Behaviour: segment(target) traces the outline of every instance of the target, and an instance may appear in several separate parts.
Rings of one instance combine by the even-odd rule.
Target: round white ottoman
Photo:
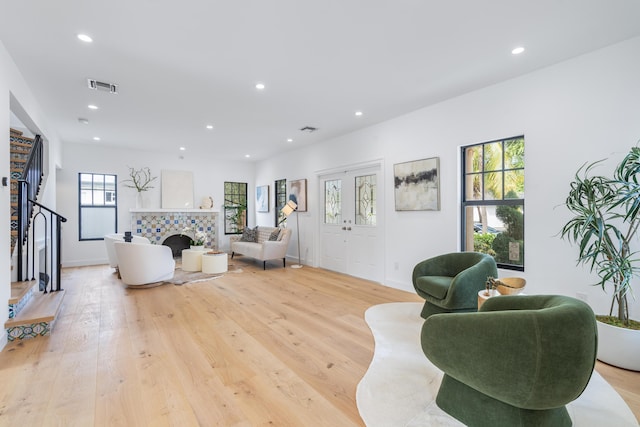
[[[197,271],[201,271],[202,267],[202,256],[205,251],[186,249],[182,250],[182,271],[189,271],[193,272]]]
[[[226,253],[222,252],[223,253],[204,253],[202,256],[202,272],[210,274],[218,274],[222,273],[227,272],[228,266],[228,257]]]

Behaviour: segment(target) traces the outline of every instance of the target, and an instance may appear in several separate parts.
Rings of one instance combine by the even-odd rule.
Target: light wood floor
[[[7,345],[0,355],[0,425],[49,426],[215,426],[341,426],[362,425],[355,402],[355,391],[372,358],[374,341],[363,317],[365,309],[376,304],[395,301],[422,301],[416,295],[319,269],[282,269],[275,265],[263,272],[260,264],[241,260],[231,261],[242,273],[230,273],[213,281],[193,283],[181,286],[168,285],[142,290],[126,290],[107,266],[66,269],[63,274],[63,286],[67,291],[62,316],[55,326],[52,336]],[[640,375],[599,364],[598,369],[629,403],[638,418],[640,414]]]

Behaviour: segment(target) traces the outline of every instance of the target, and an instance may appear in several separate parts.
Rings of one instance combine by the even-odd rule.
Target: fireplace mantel
[[[195,227],[199,230],[203,231],[208,235],[204,245],[216,250],[218,249],[218,217],[219,211],[211,209],[177,209],[155,208],[137,208],[135,209],[130,209],[131,225],[131,230],[133,234],[139,235],[147,238],[153,243],[158,244],[162,244],[165,239],[173,235],[182,234],[183,230],[188,227]],[[193,237],[193,232],[188,232],[187,235]]]
[[[167,208],[135,208],[130,210],[131,213],[219,213],[219,210],[207,209],[189,209]]]

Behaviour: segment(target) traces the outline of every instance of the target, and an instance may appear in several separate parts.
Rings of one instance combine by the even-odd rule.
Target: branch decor
[[[152,177],[151,172],[149,167],[144,167],[137,170],[129,166],[129,177],[131,178],[121,182],[128,188],[135,188],[139,193],[150,189],[155,187],[150,185],[157,177]]]

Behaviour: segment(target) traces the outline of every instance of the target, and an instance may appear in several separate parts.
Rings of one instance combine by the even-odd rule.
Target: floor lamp
[[[292,268],[302,268],[302,265],[300,261],[300,246],[299,225],[299,221],[298,217],[299,213],[297,211],[297,204],[293,200],[289,200],[286,205],[282,208],[281,212],[288,218],[295,210],[296,214],[297,236],[298,260],[298,264],[290,266]]]

